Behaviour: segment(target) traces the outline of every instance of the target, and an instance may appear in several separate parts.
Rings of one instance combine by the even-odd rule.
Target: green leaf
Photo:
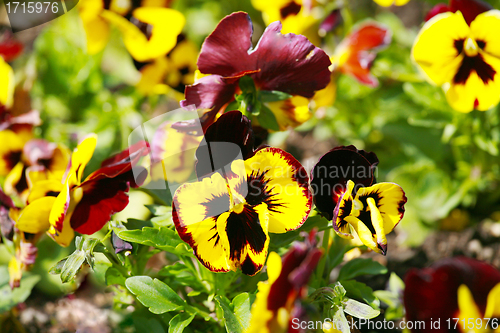
[[[186,313],[182,313],[178,314],[170,320],[169,325],[169,333],[182,333],[184,330],[191,322],[194,319],[195,315],[190,315]]]
[[[346,295],[350,298],[354,298],[360,300],[362,300],[369,304],[372,307],[378,309],[380,306],[380,302],[376,296],[375,296],[373,291],[370,287],[363,283],[353,280],[349,280],[345,281],[339,281],[344,287],[348,293]]]
[[[387,273],[387,268],[379,263],[372,260],[372,259],[357,258],[348,262],[341,268],[338,279],[341,280],[348,280],[361,275],[372,275],[383,274]]]
[[[33,288],[41,279],[39,275],[34,275],[24,274],[21,280],[19,288],[11,289],[9,283],[9,274],[7,266],[0,266],[0,276],[2,277],[0,285],[0,313],[6,312],[16,305],[20,303],[25,301],[29,296]]]
[[[376,310],[369,306],[370,305],[364,304],[353,299],[349,299],[345,302],[344,311],[354,317],[358,318],[367,319],[371,319],[379,315],[380,314],[380,310]]]
[[[94,258],[93,253],[95,246],[101,242],[97,239],[91,238],[85,238],[78,236],[75,240],[76,250],[69,256],[61,260],[53,267],[49,271],[49,273],[54,274],[60,274],[61,281],[65,283],[69,282],[73,280],[83,264],[86,262],[89,266],[94,267]]]
[[[188,248],[186,244],[181,240],[176,231],[170,228],[166,227],[153,228],[149,227],[145,227],[141,229],[120,231],[118,235],[123,240],[154,247],[179,255],[193,256],[191,251]]]
[[[125,286],[126,278],[119,270],[113,267],[109,267],[106,271],[105,276],[107,286],[117,284],[123,286]]]
[[[231,304],[226,297],[219,295],[215,297],[216,302],[222,310],[225,322],[225,326],[228,333],[240,333],[245,331],[248,327],[250,320],[250,312],[251,304],[250,297],[248,293],[244,293],[239,295],[234,298]]]
[[[158,314],[176,310],[180,310],[185,306],[185,301],[171,289],[168,285],[157,279],[153,279],[148,276],[135,276],[127,279],[125,282],[127,289],[137,297],[137,299],[153,313]]]
[[[261,90],[259,93],[260,98],[263,103],[270,102],[282,101],[293,97],[293,96],[284,92],[279,91],[275,91]]]
[[[264,105],[263,105],[257,118],[261,126],[267,129],[275,131],[279,131],[280,129],[278,122],[274,114],[269,108]]]
[[[158,320],[154,318],[134,317],[133,320],[136,331],[137,332],[145,332],[164,333],[165,331],[162,325]]]

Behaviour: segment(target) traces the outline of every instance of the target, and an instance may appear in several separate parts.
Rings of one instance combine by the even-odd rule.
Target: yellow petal
[[[36,200],[47,196],[51,196],[55,198],[62,190],[64,186],[60,180],[49,179],[47,180],[41,180],[36,182],[34,187],[31,189],[27,200],[28,204],[32,203]]]
[[[22,210],[18,220],[16,222],[16,226],[20,231],[28,233],[35,234],[46,231],[50,228],[49,218],[50,212],[54,203],[56,199],[55,197],[42,197],[32,202]]]
[[[276,233],[282,233],[299,228],[307,218],[312,205],[312,199],[309,189],[307,172],[305,170],[295,158],[288,153],[278,148],[266,148],[260,150],[252,157],[245,161],[245,165],[249,192],[246,198],[247,202],[252,205],[256,205],[262,202],[266,202],[269,212],[269,232]]]
[[[476,324],[476,318],[483,318],[476,304],[472,294],[466,285],[459,285],[458,291],[459,323],[465,323],[466,326],[470,320],[474,322],[474,328],[469,332],[488,332],[484,327],[486,323],[484,322],[480,329],[477,327],[480,326]]]
[[[459,54],[454,45],[456,40],[465,39],[471,35],[471,31],[460,12],[453,13],[448,12],[437,15],[425,23],[416,39],[412,49],[412,57],[428,77],[429,80],[437,85],[441,85],[452,80],[457,71],[462,61],[463,55]]]
[[[12,105],[13,99],[14,90],[15,82],[14,73],[12,69],[8,63],[4,61],[2,57],[0,57],[0,77],[2,78],[0,81],[0,104],[5,105],[8,109]]]
[[[10,261],[9,262],[8,268],[10,279],[9,277],[9,282],[11,289],[12,289],[16,288],[20,286],[20,281],[22,277],[22,263],[15,258],[17,257],[12,257]]]
[[[64,247],[65,247],[69,246],[74,237],[74,231],[71,226],[70,224],[71,214],[73,213],[69,213],[64,220],[63,223],[62,231],[59,231],[55,229],[53,225],[51,225],[47,234],[52,238],[60,245]]]
[[[86,136],[75,149],[71,157],[71,167],[66,180],[71,179],[70,185],[74,184],[79,185],[81,182],[82,177],[85,167],[88,163],[92,157],[97,143],[97,134],[91,134]],[[73,174],[76,177],[72,177]]]
[[[311,118],[312,114],[309,108],[309,99],[301,96],[295,96],[291,98],[283,101],[271,102],[267,103],[268,106],[274,114],[280,127],[280,130],[285,130],[290,127],[297,127]]]
[[[357,235],[364,245],[378,253],[383,253],[378,247],[378,245],[372,233],[368,228],[365,223],[360,220],[356,217],[352,216],[348,216],[344,219],[353,227]]]
[[[487,304],[484,318],[496,318],[500,317],[500,284],[499,282],[489,293],[487,299]]]
[[[123,35],[124,42],[127,49],[134,59],[141,62],[152,60],[165,55],[175,47],[177,41],[177,37],[183,29],[185,22],[184,16],[179,12],[175,10],[167,8],[139,8],[133,11],[133,17],[142,22],[152,26],[152,32],[149,40],[138,27],[133,24],[126,19],[116,14],[109,11],[103,11],[102,16],[114,24],[119,28]]]
[[[16,185],[18,185],[23,175],[24,167],[24,163],[20,162],[16,164],[16,165],[9,173],[5,179],[4,186],[5,193],[12,195],[16,193],[17,193]]]
[[[145,95],[149,95],[153,94],[157,85],[161,84],[167,72],[168,66],[168,60],[164,57],[156,59],[153,63],[147,65],[141,69],[141,78],[136,87],[138,91]]]
[[[355,184],[350,179],[347,183],[345,192],[342,195],[335,209],[334,214],[337,216],[334,222],[334,229],[337,234],[343,238],[349,239],[354,238],[350,232],[349,224],[345,218],[352,214],[353,204],[352,192]]]
[[[497,32],[500,31],[500,10],[491,10],[480,14],[471,22],[470,28],[473,36],[476,40],[480,40],[486,43],[485,44],[484,51],[490,55],[500,58],[500,34]]]

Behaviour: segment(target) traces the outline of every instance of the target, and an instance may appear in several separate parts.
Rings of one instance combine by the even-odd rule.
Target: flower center
[[[478,53],[479,48],[477,43],[474,39],[470,38],[469,38],[465,41],[464,46],[464,50],[466,55],[470,57],[473,57],[477,55]]]
[[[233,212],[238,213],[236,214],[240,214],[243,211],[244,207],[244,203],[240,203],[236,204],[233,208]]]

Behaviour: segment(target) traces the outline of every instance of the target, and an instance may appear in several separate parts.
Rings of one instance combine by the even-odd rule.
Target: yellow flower
[[[420,68],[426,75],[429,81],[437,85],[443,86],[448,103],[456,110],[462,112],[469,112],[475,109],[485,111],[498,104],[500,100],[500,35],[496,32],[500,31],[500,10],[491,10],[478,15],[468,26],[461,12],[452,13],[448,12],[437,15],[425,24],[417,37],[412,50],[412,56]]]
[[[457,327],[460,332],[475,333],[500,332],[500,326],[498,320],[500,313],[500,284],[498,284],[488,293],[486,307],[484,315],[481,312],[469,288],[465,284],[461,284],[458,290],[458,304],[459,310]]]
[[[408,3],[411,0],[374,0],[377,4],[384,7],[388,7],[393,5],[398,6],[402,6]]]

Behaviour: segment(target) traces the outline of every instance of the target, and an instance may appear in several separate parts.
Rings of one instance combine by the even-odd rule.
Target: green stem
[[[331,231],[329,229],[324,231],[323,235],[322,248],[324,252],[318,264],[317,275],[319,279],[319,281],[323,282],[323,277],[325,270],[326,265],[329,246],[329,242],[330,236]],[[326,284],[328,284],[328,276],[326,279]]]

